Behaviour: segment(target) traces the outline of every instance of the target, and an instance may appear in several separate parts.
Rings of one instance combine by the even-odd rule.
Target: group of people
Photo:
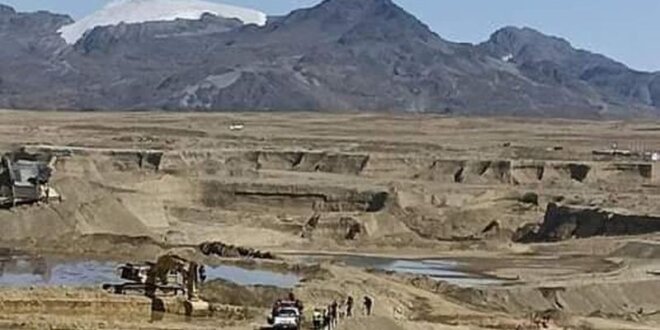
[[[348,296],[345,301],[339,303],[335,300],[324,309],[318,308],[314,310],[313,319],[313,327],[317,330],[323,329],[332,330],[337,329],[340,318],[350,318],[354,316],[354,310],[355,302],[353,296]],[[369,317],[372,313],[374,302],[372,298],[366,295],[363,300],[364,314]]]

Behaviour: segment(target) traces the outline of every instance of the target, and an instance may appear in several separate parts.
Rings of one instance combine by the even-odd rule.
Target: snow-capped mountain
[[[74,23],[62,27],[59,31],[68,44],[74,44],[88,31],[98,26],[116,25],[122,23],[139,23],[159,21],[171,21],[177,19],[198,19],[204,14],[212,14],[220,17],[239,20],[246,24],[265,25],[267,18],[266,14],[255,10],[234,6],[198,0],[113,0],[102,9]]]
[[[423,23],[390,0],[325,0],[313,7],[296,10],[285,16],[267,18],[263,14],[195,0],[120,0],[75,24],[70,17],[47,12],[22,13],[0,4],[0,108],[29,109],[130,110],[160,109],[194,111],[304,110],[321,111],[403,111],[469,115],[501,115],[594,118],[660,116],[660,73],[640,72],[601,55],[574,48],[568,41],[530,29],[509,27],[499,30],[487,41],[478,45],[451,42],[434,33]],[[243,24],[266,22],[262,28]],[[68,44],[58,31],[65,34]]]

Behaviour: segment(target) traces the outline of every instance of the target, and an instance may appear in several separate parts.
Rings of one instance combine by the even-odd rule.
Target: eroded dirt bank
[[[547,207],[545,217],[539,228],[532,231],[526,231],[522,229],[517,240],[521,242],[535,242],[559,241],[576,238],[587,238],[597,236],[630,236],[656,233],[660,231],[660,217],[648,215],[624,214],[619,212],[595,208],[560,206],[551,202]]]

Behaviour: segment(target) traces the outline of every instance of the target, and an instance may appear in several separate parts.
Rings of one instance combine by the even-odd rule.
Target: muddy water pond
[[[325,255],[304,255],[302,259],[310,261],[332,260],[344,263],[348,266],[402,274],[421,275],[440,281],[463,287],[486,286],[508,284],[509,280],[499,278],[470,270],[470,265],[465,263],[450,260],[440,259],[401,259],[381,257],[346,255],[335,256]]]
[[[11,287],[46,286],[66,286],[89,287],[99,286],[104,283],[121,283],[126,282],[118,276],[116,269],[121,263],[105,261],[74,261],[51,257],[14,256],[0,259],[0,286]],[[296,274],[283,274],[261,270],[250,270],[234,266],[206,266],[207,280],[221,279],[245,286],[256,285],[273,286],[283,288],[293,288],[299,283],[300,279]]]

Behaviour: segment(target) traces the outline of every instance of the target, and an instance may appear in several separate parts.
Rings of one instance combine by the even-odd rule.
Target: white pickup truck
[[[300,312],[297,307],[281,307],[277,312],[272,319],[272,329],[279,330],[284,329],[299,330],[300,326],[301,317]]]

